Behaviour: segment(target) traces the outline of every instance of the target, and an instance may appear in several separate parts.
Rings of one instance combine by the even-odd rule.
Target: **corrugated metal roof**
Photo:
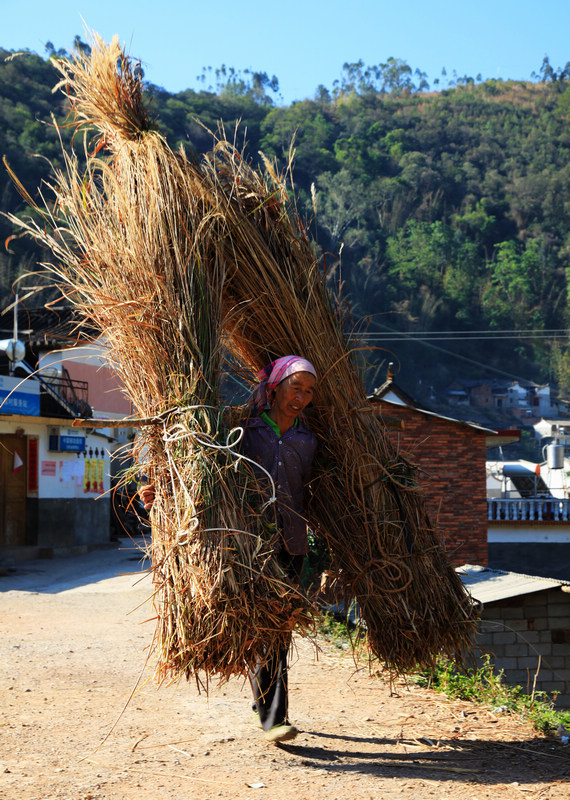
[[[501,600],[555,588],[570,584],[570,581],[531,576],[474,565],[465,565],[455,568],[473,598],[484,605]]]

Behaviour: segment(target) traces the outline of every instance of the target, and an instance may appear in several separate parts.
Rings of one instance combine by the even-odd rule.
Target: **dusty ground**
[[[30,562],[0,578],[0,797],[4,800],[174,800],[193,798],[304,800],[311,798],[385,800],[396,797],[478,800],[482,798],[561,800],[570,796],[570,746],[540,737],[521,721],[411,686],[398,685],[393,697],[386,681],[355,669],[350,656],[326,644],[317,661],[310,646],[301,641],[291,672],[291,716],[302,732],[294,742],[279,746],[267,744],[252,723],[248,687],[238,680],[211,692],[209,701],[188,683],[160,689],[144,678],[131,698],[144,666],[144,648],[151,635],[148,579],[116,574],[140,569],[138,554],[129,540],[122,540],[121,549],[50,561]]]

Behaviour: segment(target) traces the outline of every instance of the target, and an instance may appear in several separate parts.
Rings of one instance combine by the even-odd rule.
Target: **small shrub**
[[[491,661],[490,656],[486,655],[482,659],[481,666],[472,669],[460,670],[453,662],[443,658],[439,659],[433,672],[422,672],[415,679],[420,685],[432,688],[445,694],[451,698],[456,698],[487,705],[496,710],[515,715],[527,720],[539,731],[545,734],[552,734],[561,723],[566,727],[570,726],[570,711],[559,711],[554,709],[555,696],[550,698],[545,692],[535,692],[531,695],[526,694],[520,686],[511,686],[503,682],[503,671],[497,671]]]

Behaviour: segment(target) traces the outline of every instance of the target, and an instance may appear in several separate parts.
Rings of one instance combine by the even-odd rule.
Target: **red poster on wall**
[[[28,438],[28,492],[33,493],[37,492],[39,487],[38,462],[38,438]]]

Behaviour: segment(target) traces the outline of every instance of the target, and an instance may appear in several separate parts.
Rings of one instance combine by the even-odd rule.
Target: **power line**
[[[377,326],[384,328],[391,334],[397,334],[402,333],[401,337],[392,341],[409,341],[416,342],[444,354],[482,368],[488,371],[514,379],[518,381],[529,381],[529,379],[500,369],[459,354],[422,339],[417,339],[404,332],[399,332],[389,326],[376,322]],[[364,340],[366,335],[353,334],[350,338],[354,337]],[[553,330],[563,330],[561,329],[550,329]],[[383,340],[375,340],[380,342]]]
[[[498,336],[494,335],[484,336],[445,336],[394,334],[370,333],[368,334],[355,334],[354,338],[365,340],[384,342],[385,341],[416,341],[420,342],[435,341],[453,341],[457,342],[468,341],[500,341],[528,339],[549,341],[557,338],[556,336],[539,333],[533,334],[504,335]]]
[[[370,323],[380,327],[390,332],[397,333],[404,335],[422,335],[426,334],[431,335],[440,334],[444,335],[455,334],[459,335],[464,334],[486,334],[493,335],[497,333],[514,334],[520,334],[540,332],[541,333],[559,333],[570,334],[570,329],[546,329],[542,328],[538,329],[500,329],[460,330],[437,330],[415,331],[399,331],[387,325],[374,321]]]
[[[492,331],[486,330],[482,331],[399,331],[377,320],[371,320],[370,324],[378,328],[383,328],[387,333],[383,334],[378,331],[368,331],[361,333],[354,331],[349,337],[365,342],[369,342],[372,347],[387,342],[396,342],[417,343],[443,354],[491,372],[519,381],[527,381],[531,380],[507,371],[459,354],[433,343],[439,341],[452,341],[456,342],[469,341],[464,336],[450,337],[450,333],[462,334],[467,333],[472,334],[477,333],[490,334],[481,338],[490,341],[496,341],[502,338],[521,338],[516,336],[510,337],[494,336],[498,333],[516,334],[537,332],[544,333],[559,333],[568,336],[570,332],[568,328],[545,328],[540,330],[536,327],[526,331],[520,331],[515,328]],[[442,333],[442,338],[427,338],[434,334]],[[382,340],[382,334],[386,337]],[[446,334],[448,338],[443,338]]]

